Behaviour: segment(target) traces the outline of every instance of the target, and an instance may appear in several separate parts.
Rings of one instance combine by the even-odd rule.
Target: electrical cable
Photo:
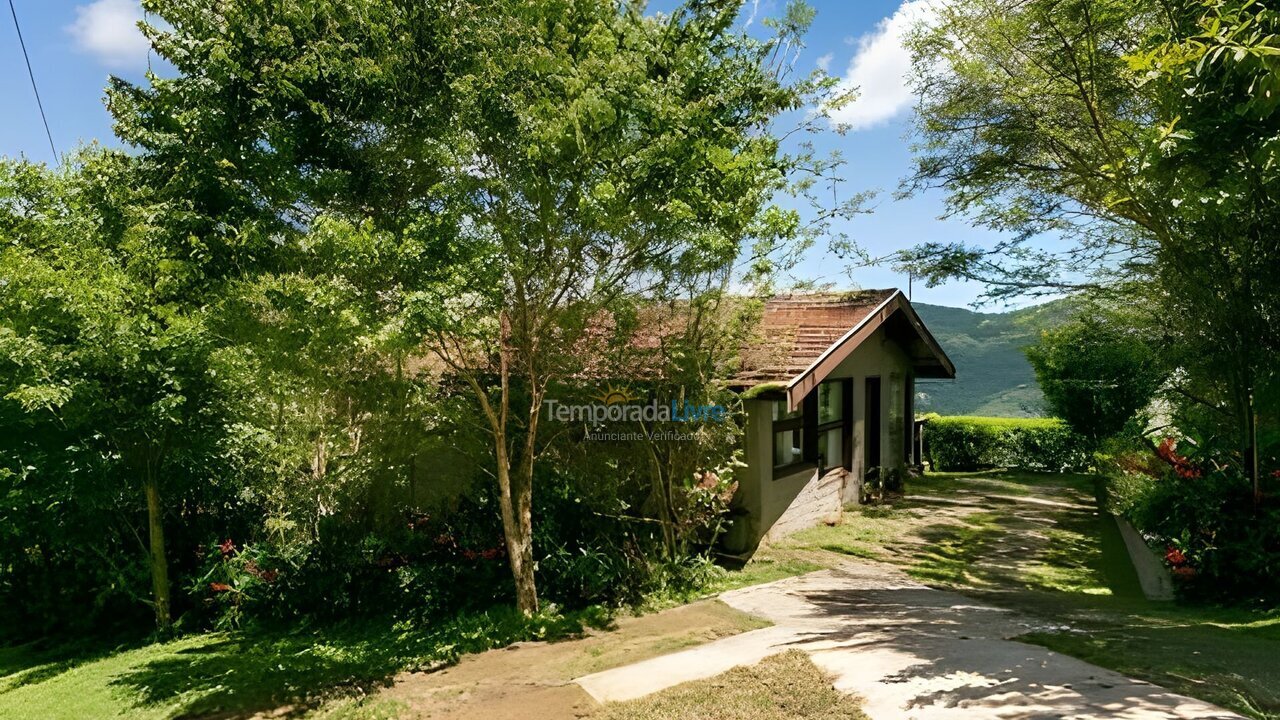
[[[30,79],[37,104],[55,162],[61,162],[55,146],[47,117],[39,93],[31,63],[25,44],[13,0],[8,0],[13,20]]]

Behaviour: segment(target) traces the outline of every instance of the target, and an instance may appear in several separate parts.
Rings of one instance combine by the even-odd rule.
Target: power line
[[[59,156],[56,150],[45,111],[43,107],[27,50],[24,41],[13,0],[8,0],[13,20],[30,79],[37,104],[55,162],[59,162]]]

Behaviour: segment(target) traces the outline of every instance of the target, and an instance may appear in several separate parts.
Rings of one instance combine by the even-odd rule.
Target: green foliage
[[[1019,468],[1057,472],[1077,471],[1087,467],[1091,458],[1091,443],[1074,432],[1060,419],[1020,419],[954,416],[935,416],[929,418],[924,430],[926,456],[936,471],[960,471],[991,467]]]
[[[922,103],[917,122],[922,141],[917,147],[912,188],[944,186],[951,211],[968,216],[976,224],[1008,232],[1007,239],[987,248],[955,243],[929,243],[902,253],[901,260],[931,282],[958,276],[987,282],[988,296],[998,299],[1027,295],[1057,295],[1072,287],[1095,288],[1143,269],[1139,224],[1158,211],[1155,201],[1135,191],[1143,151],[1135,146],[1156,106],[1152,91],[1130,72],[1124,53],[1136,50],[1161,15],[1153,5],[1118,0],[963,0],[942,6],[933,22],[910,38]],[[1067,239],[1062,243],[1039,243],[1034,240],[1047,232]]]
[[[1237,468],[1214,461],[1225,449],[1187,444],[1186,456],[1172,439],[1167,439],[1155,450],[1133,446],[1113,449],[1107,488],[1110,509],[1127,517],[1165,558],[1182,596],[1241,604],[1256,601],[1268,608],[1280,594],[1280,509],[1272,502],[1256,508],[1251,501],[1252,483]]]
[[[246,393],[238,378],[240,359],[215,338],[209,309],[176,302],[161,290],[172,278],[169,267],[148,255],[156,247],[146,228],[124,225],[132,210],[127,178],[135,165],[125,155],[88,149],[57,174],[22,162],[0,165],[0,275],[6,288],[0,297],[0,478],[6,500],[0,508],[0,526],[7,533],[0,582],[0,595],[19,609],[6,629],[29,633],[56,626],[92,625],[102,616],[129,623],[148,592],[149,549],[143,486],[154,487],[184,521],[174,540],[181,545],[201,543],[200,535],[244,509],[229,426]]]
[[[1116,314],[1090,309],[1080,314],[1072,321],[1056,329],[1043,332],[1037,344],[1026,348],[1027,356],[1034,368],[1049,409],[1054,416],[1061,418],[1077,433],[1096,442],[1119,433],[1137,414],[1148,406],[1170,372],[1153,345],[1134,324]]]
[[[1274,125],[1278,21],[1273,8],[1254,0],[1190,0],[1156,5],[1108,0],[962,0],[950,3],[912,39],[919,87],[926,89],[918,119],[922,136],[913,188],[944,186],[950,208],[979,224],[1010,232],[1010,239],[988,248],[932,242],[902,254],[900,261],[933,282],[954,276],[986,282],[992,298],[1080,291],[1137,311],[1171,369],[1171,418],[1188,432],[1234,437],[1238,452],[1222,457],[1252,479],[1257,503],[1266,485],[1258,470],[1266,454],[1260,439],[1275,431],[1277,417],[1257,400],[1275,394],[1280,353],[1280,246],[1273,239],[1280,188]]]
[[[714,540],[731,488],[733,423],[642,455],[640,446],[586,456],[580,437],[538,429],[542,394],[622,367],[591,368],[601,317],[617,322],[602,349],[627,347],[639,304],[665,308],[678,331],[655,350],[665,392],[710,401],[736,322],[715,312],[742,253],[753,250],[752,282],[824,228],[772,204],[780,192],[806,196],[833,166],[802,145],[789,155],[772,129],[775,118],[829,97],[836,83],[820,74],[793,80],[781,49],[796,40],[812,16],[797,4],[762,39],[733,30],[736,6],[695,2],[673,14],[649,15],[632,3],[487,0],[424,8],[389,2],[232,2],[215,10],[187,0],[148,0],[152,49],[177,71],[136,84],[113,78],[106,96],[119,135],[136,153],[86,151],[58,172],[7,161],[0,170],[0,534],[0,599],[19,608],[13,628],[35,634],[69,616],[91,627],[107,616],[130,624],[151,603],[162,628],[173,612],[187,627],[382,611],[432,619],[511,600],[499,579],[506,566],[544,567],[548,597],[575,606],[633,601],[650,587],[696,583],[697,551]],[[536,555],[531,517],[546,521]],[[545,473],[537,458],[565,466]]]

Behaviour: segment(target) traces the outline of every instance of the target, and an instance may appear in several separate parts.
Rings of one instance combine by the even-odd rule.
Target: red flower
[[[1271,477],[1276,479],[1280,479],[1280,469],[1277,469],[1271,473]]]
[[[210,584],[210,590],[215,593],[229,592],[233,589],[230,585],[223,583],[214,582]]]
[[[229,538],[222,542],[219,546],[221,553],[224,558],[228,557],[236,551],[236,547],[232,540]]]
[[[1187,565],[1187,559],[1182,551],[1170,545],[1166,551],[1164,558],[1167,563],[1176,568]]]
[[[1185,566],[1176,567],[1171,571],[1174,577],[1180,580],[1189,580],[1193,578],[1197,575],[1196,569],[1192,567],[1183,565]]]
[[[474,561],[478,556],[476,552],[469,549],[465,549],[461,552],[464,558],[469,561]]]
[[[486,549],[480,553],[480,557],[485,560],[493,560],[500,556],[502,549],[501,547],[496,547],[494,548]]]
[[[1155,450],[1158,456],[1172,467],[1177,475],[1184,479],[1194,479],[1202,477],[1203,473],[1201,469],[1197,467],[1187,458],[1176,453],[1176,441],[1171,437],[1166,437]]]

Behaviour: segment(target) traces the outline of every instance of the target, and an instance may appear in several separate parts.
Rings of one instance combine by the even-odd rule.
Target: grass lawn
[[[1033,633],[1020,638],[1257,718],[1280,719],[1280,613],[1150,602],[1143,597],[1113,522],[1097,511],[1093,477],[1012,472],[974,474],[940,473],[911,482],[906,497],[884,506],[850,508],[842,524],[803,531],[767,551],[773,562],[823,563],[838,555],[891,562],[926,584],[953,590],[1043,619],[1062,631]]]
[[[452,706],[459,688],[474,680],[467,702],[481,708],[499,675],[508,679],[497,685],[506,689],[527,682],[554,685],[578,677],[768,625],[714,600],[682,606],[664,613],[613,620],[595,612],[525,621],[513,611],[477,614],[432,627],[374,621],[288,633],[254,632],[202,634],[159,643],[97,650],[69,647],[46,651],[27,646],[0,649],[0,718],[40,718],[44,719],[245,717],[263,711],[285,711],[289,717],[316,720],[387,720]],[[464,654],[464,663],[446,672],[415,675],[411,693],[386,689],[399,672],[450,664]],[[559,640],[515,653],[496,651],[487,658],[481,651],[531,640]],[[438,681],[447,684],[439,693],[430,686]],[[497,711],[487,717],[503,717],[510,713]]]
[[[738,667],[716,677],[682,684],[648,697],[626,702],[607,705],[604,710],[592,716],[601,720],[666,720],[670,718],[689,720],[790,720],[797,718],[809,720],[867,720],[856,700],[833,689],[829,678],[800,651],[794,650],[765,659],[756,666]]]
[[[247,715],[256,711],[291,705],[297,714],[320,718],[382,718],[395,709],[361,698],[402,670],[434,666],[454,660],[460,654],[506,645],[516,641],[565,637],[604,620],[598,613],[524,620],[513,610],[475,614],[430,627],[374,621],[295,632],[210,633],[132,647],[90,650],[70,646],[46,651],[27,646],[0,649],[0,718],[40,717],[50,720],[93,718],[155,718]]]

